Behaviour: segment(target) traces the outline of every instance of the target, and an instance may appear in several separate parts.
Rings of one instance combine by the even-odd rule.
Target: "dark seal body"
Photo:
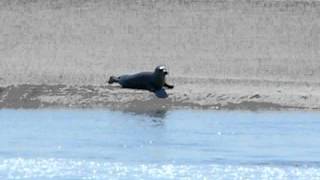
[[[163,87],[166,87],[172,89],[173,87],[172,85],[168,85],[165,81],[165,77],[168,73],[167,69],[163,66],[157,66],[154,72],[143,72],[131,75],[122,75],[118,77],[112,76],[111,76],[109,80],[109,84],[111,84],[115,82],[119,83],[123,88],[140,89],[148,90],[154,92],[158,96],[156,97],[164,98],[168,96]]]
[[[119,84],[124,88],[140,89],[144,89],[152,91],[160,89],[163,85],[163,83],[157,83],[154,76],[153,77],[153,73],[147,72],[141,72],[143,73],[139,73],[131,75],[123,75],[118,77]]]

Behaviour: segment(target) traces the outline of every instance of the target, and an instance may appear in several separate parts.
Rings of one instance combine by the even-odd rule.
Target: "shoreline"
[[[219,83],[212,83],[206,86],[197,83],[189,84],[177,84],[175,89],[171,90],[167,90],[169,97],[165,99],[156,98],[153,93],[147,91],[141,90],[124,89],[118,86],[102,85],[66,85],[30,84],[12,85],[4,87],[0,87],[0,109],[21,109],[57,108],[104,109],[124,111],[139,113],[151,113],[179,109],[241,110],[258,111],[271,111],[292,110],[315,111],[320,111],[320,94],[305,91],[306,85],[299,86],[295,84],[280,87],[278,86],[273,87],[269,85],[268,88],[260,88],[264,83],[259,84],[250,82],[251,86],[239,83],[229,83],[221,82]],[[297,91],[292,92],[286,91],[291,89],[293,85]],[[313,90],[317,87],[307,87]],[[299,93],[299,90],[306,93]]]

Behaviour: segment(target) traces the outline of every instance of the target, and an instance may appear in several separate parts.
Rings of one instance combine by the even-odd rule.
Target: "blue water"
[[[0,110],[0,179],[145,179],[309,179],[320,179],[320,113],[312,112],[250,112],[194,111],[179,110],[167,112],[163,111],[141,114],[117,112],[102,110]]]

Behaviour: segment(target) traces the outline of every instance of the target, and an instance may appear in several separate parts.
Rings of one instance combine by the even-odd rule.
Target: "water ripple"
[[[62,159],[56,159],[52,158],[46,159],[34,159],[13,158],[9,159],[0,160],[0,178],[3,179],[84,179],[167,179],[306,179],[311,180],[320,178],[320,167],[301,167],[283,166],[249,165],[237,165],[203,164],[199,165],[177,164],[145,164],[133,163],[109,162],[93,161]]]

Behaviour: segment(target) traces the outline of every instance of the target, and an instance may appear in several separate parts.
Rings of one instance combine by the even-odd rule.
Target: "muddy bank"
[[[290,84],[276,88],[265,88],[264,92],[258,83],[249,88],[245,83],[230,84],[216,80],[217,82],[211,85],[213,87],[206,87],[200,84],[193,85],[194,88],[188,88],[187,84],[183,85],[179,85],[172,91],[168,90],[169,98],[164,99],[160,99],[154,96],[154,94],[147,91],[123,89],[118,86],[111,86],[107,85],[95,86],[91,85],[85,86],[63,85],[30,85],[30,84],[1,87],[0,94],[0,108],[97,108],[145,113],[181,108],[228,110],[276,110],[291,109],[320,110],[320,97],[317,93],[307,94],[308,90],[303,90],[304,94],[299,93],[299,85],[294,84]],[[288,90],[294,90],[289,86],[295,86],[296,92]],[[300,88],[305,88],[305,85]]]

